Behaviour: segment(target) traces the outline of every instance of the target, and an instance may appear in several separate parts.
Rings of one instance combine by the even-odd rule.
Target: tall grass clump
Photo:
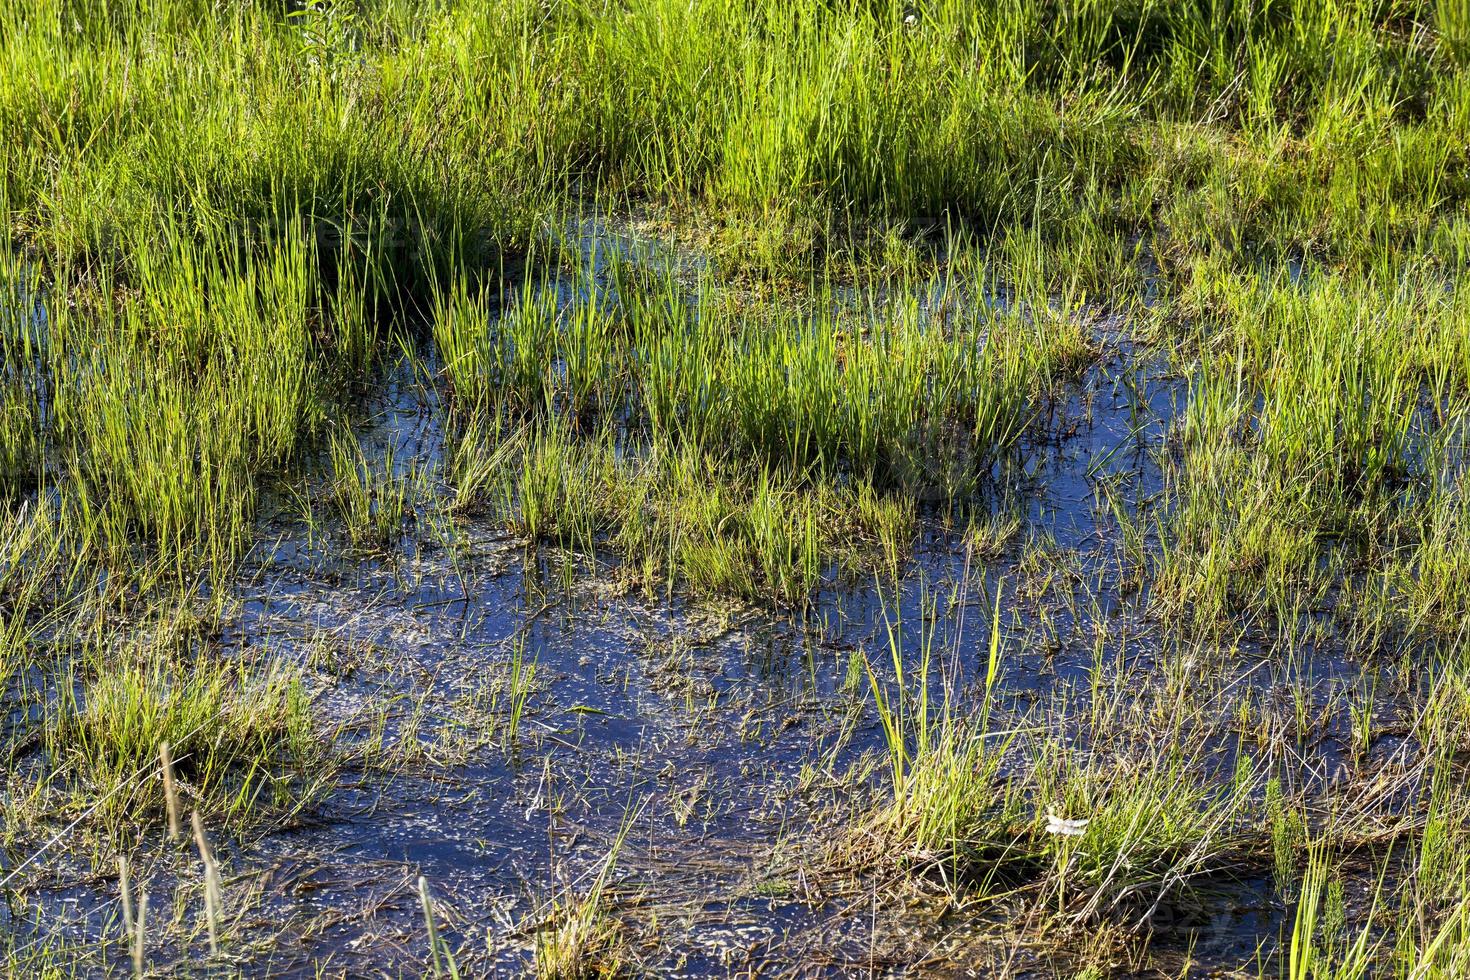
[[[42,458],[43,408],[45,403],[44,340],[44,322],[38,302],[38,275],[22,266],[13,256],[0,255],[0,487],[9,493],[38,480]],[[0,237],[0,250],[7,247]]]
[[[1411,630],[1422,631],[1445,638],[1457,638],[1461,633],[1470,604],[1470,498],[1465,476],[1461,475],[1450,484],[1440,484],[1422,505],[1417,537],[1412,534],[1403,554],[1388,564],[1385,585],[1389,594],[1381,600],[1398,611]]]
[[[385,448],[379,460],[371,460],[358,439],[339,431],[333,433],[328,443],[328,459],[331,467],[330,500],[352,544],[358,548],[389,549],[404,531],[406,522],[413,513],[417,489],[412,471],[401,472],[397,454],[391,446]]]
[[[816,308],[777,303],[749,309],[734,305],[705,277],[684,291],[667,282],[605,286],[585,263],[577,268],[569,296],[560,294],[550,277],[533,272],[495,301],[487,288],[458,285],[436,298],[433,331],[456,407],[468,418],[508,410],[533,416],[616,417],[646,434],[648,443],[680,453],[687,448],[730,459],[754,459],[771,471],[791,475],[849,475],[882,488],[905,487],[952,500],[972,492],[992,465],[1012,451],[1039,415],[1058,381],[1071,377],[1092,355],[1087,337],[1030,311],[948,313],[932,317],[912,301],[844,310],[829,291],[819,294]]]
[[[1463,416],[1468,399],[1463,357],[1464,302],[1430,280],[1376,285],[1316,271],[1301,281],[1254,284],[1230,276],[1216,280],[1206,310],[1206,346],[1193,369],[1192,391],[1177,430],[1177,453],[1169,470],[1173,504],[1159,526],[1161,549],[1155,593],[1165,606],[1209,623],[1237,613],[1270,620],[1304,597],[1314,600],[1339,573],[1380,561],[1419,520],[1430,490],[1449,463],[1446,422]]]
[[[800,604],[831,577],[896,565],[915,532],[913,508],[898,500],[876,495],[869,486],[857,489],[775,475],[758,467],[736,465],[697,450],[657,444],[646,450],[619,445],[610,429],[580,438],[559,423],[523,436],[520,452],[510,455],[499,477],[501,507],[513,527],[530,538],[555,542],[590,556],[605,548],[618,558],[620,574],[645,587],[675,583],[699,593],[728,595],[758,601]]]
[[[205,258],[182,246],[159,253],[146,245],[134,253],[138,265],[131,278],[133,297],[118,297],[110,287],[99,293],[95,310],[57,310],[50,319],[55,411],[54,438],[62,450],[78,509],[90,512],[103,538],[97,544],[109,554],[127,554],[136,539],[183,565],[192,556],[225,562],[244,546],[259,474],[291,457],[300,433],[316,425],[322,410],[311,353],[308,298],[312,288],[304,247],[281,250],[259,265],[250,257]]]
[[[957,683],[957,646],[950,648],[939,635],[938,596],[924,590],[920,597],[915,651],[907,647],[905,637],[912,635],[891,599],[884,599],[884,631],[888,657],[879,663],[864,659],[873,705],[883,734],[891,799],[880,801],[863,832],[890,861],[896,856],[913,873],[935,877],[953,892],[985,898],[993,889],[1010,887],[1038,865],[1042,855],[1027,831],[1031,807],[1022,783],[1007,771],[1017,733],[1014,729],[992,728],[1004,651],[999,589],[993,614],[983,688],[973,693],[979,704],[963,697]]]
[[[62,691],[62,702],[43,730],[45,750],[60,780],[74,788],[77,805],[92,814],[93,825],[111,830],[155,818],[162,826],[166,790],[159,771],[160,746],[170,746],[175,780],[189,807],[236,827],[297,811],[320,789],[328,757],[311,703],[299,680],[283,668],[254,669],[226,661],[195,638],[186,612],[160,617],[145,640],[97,648],[82,659]]]
[[[966,693],[958,686],[960,640],[939,637],[933,596],[921,596],[918,628],[905,634],[901,618],[885,616],[889,658],[881,664],[867,662],[870,690],[887,752],[890,797],[882,801],[863,830],[887,854],[929,873],[963,900],[1025,894],[1038,911],[1067,923],[1146,920],[1166,897],[1185,891],[1198,879],[1223,870],[1259,850],[1263,829],[1251,815],[1259,781],[1251,771],[1222,788],[1209,783],[1207,754],[1192,742],[1184,727],[1116,746],[1095,731],[1085,740],[1059,735],[1068,722],[1037,711],[1019,717],[994,710],[1003,705],[1000,682],[1006,639],[1001,627],[1001,591],[997,591],[987,656]],[[917,634],[918,650],[906,650],[904,636]]]

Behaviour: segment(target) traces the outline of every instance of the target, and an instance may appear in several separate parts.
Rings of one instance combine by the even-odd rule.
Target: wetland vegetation
[[[1470,299],[1458,289],[1470,255],[1470,7],[1462,0],[503,0],[13,0],[0,11],[0,946],[5,976],[1019,976],[1460,977],[1470,970]]]

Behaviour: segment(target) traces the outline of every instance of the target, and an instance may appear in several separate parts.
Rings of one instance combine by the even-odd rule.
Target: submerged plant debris
[[[1470,967],[1470,485],[1470,304],[1459,288],[1470,235],[1470,16],[1459,2],[1060,3],[852,0],[513,0],[489,7],[455,0],[16,0],[0,12],[0,945],[5,976],[1020,976],[1461,977]]]

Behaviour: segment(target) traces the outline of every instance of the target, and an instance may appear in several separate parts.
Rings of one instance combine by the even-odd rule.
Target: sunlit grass
[[[79,806],[93,808],[95,825],[116,828],[151,821],[163,824],[164,791],[158,772],[161,744],[169,744],[188,807],[240,827],[260,818],[293,812],[311,799],[325,773],[320,767],[327,754],[309,702],[298,681],[282,671],[250,672],[203,656],[190,659],[166,644],[79,682],[47,732],[48,754],[72,780]]]
[[[1296,917],[1281,972],[1289,976],[1362,976],[1391,958],[1404,976],[1454,975],[1465,959],[1466,805],[1452,761],[1466,745],[1462,675],[1470,581],[1464,437],[1470,412],[1470,314],[1460,280],[1470,248],[1470,21],[1461,2],[1158,4],[647,0],[503,3],[18,0],[0,19],[0,404],[0,694],[16,717],[12,812],[136,831],[159,822],[158,745],[171,743],[190,804],[232,830],[306,804],[332,751],[300,679],[155,612],[154,602],[200,603],[222,633],[242,561],[270,562],[276,492],[289,487],[330,548],[393,565],[432,527],[447,550],[475,523],[642,593],[730,597],[794,619],[825,593],[901,587],[926,548],[967,547],[965,567],[1013,562],[1038,612],[1043,677],[1058,646],[1096,644],[1092,682],[1023,712],[1006,695],[1002,602],[995,600],[982,684],[962,691],[934,621],[896,622],[864,662],[889,778],[860,830],[958,895],[977,881],[1031,899],[1049,926],[1120,922],[1235,861],[1271,878]],[[1219,726],[1188,695],[1194,660],[1167,648],[1131,691],[1104,691],[1102,613],[1114,584],[1028,525],[1052,461],[1117,435],[1093,429],[1090,378],[1119,364],[1161,363],[1180,393],[1134,502],[1087,476],[1124,540],[1127,588],[1168,637],[1200,638],[1229,672],[1248,654],[1280,670],[1278,704],[1241,694]],[[1320,711],[1304,660],[1325,650],[1385,668],[1418,753],[1395,778],[1417,821],[1328,808],[1285,779]],[[600,887],[560,900],[530,956],[543,975],[581,975],[622,964]],[[1329,843],[1410,843],[1399,908],[1372,906],[1386,937],[1346,929]],[[381,450],[362,433],[365,396],[400,353],[423,371],[422,445]],[[1376,683],[1325,697],[1348,717],[1350,777],[1374,771]],[[538,668],[520,643],[493,712],[515,744]],[[1100,593],[1091,619],[1038,604],[1084,584]],[[662,247],[610,245],[625,219]],[[1232,776],[1209,760],[1235,752]]]

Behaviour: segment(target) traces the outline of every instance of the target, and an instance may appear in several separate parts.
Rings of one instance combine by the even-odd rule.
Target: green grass
[[[1282,973],[1357,976],[1391,961],[1403,976],[1452,975],[1465,958],[1466,813],[1462,766],[1470,570],[1464,442],[1470,411],[1470,310],[1461,279],[1470,249],[1470,13],[1460,0],[1279,0],[1267,3],[900,0],[513,0],[496,6],[399,0],[16,0],[0,16],[0,220],[0,695],[40,717],[4,738],[17,791],[4,799],[7,839],[86,812],[109,832],[159,821],[158,743],[172,743],[192,805],[232,830],[309,804],[333,750],[297,675],[229,654],[210,629],[228,629],[242,560],[269,548],[261,522],[290,488],[330,546],[385,560],[480,523],[567,554],[567,585],[578,568],[656,596],[676,590],[793,614],[838,591],[899,588],[921,540],[1015,572],[1005,605],[1035,617],[1018,643],[1046,677],[1058,647],[1094,645],[1094,669],[1022,711],[1003,689],[1010,651],[997,600],[983,691],[955,688],[938,620],[963,616],[964,594],[922,623],[892,621],[886,654],[864,662],[889,772],[883,803],[857,824],[910,868],[947,876],[953,898],[1020,893],[1051,929],[1111,927],[1234,860],[1273,878],[1296,918]],[[1118,574],[1163,638],[1145,677],[1109,670],[1109,580],[1032,527],[1027,504],[1050,454],[1071,452],[1092,408],[1074,383],[1123,362],[1161,365],[1179,381],[1176,410],[1154,458],[1161,481],[1125,503],[1122,479],[1087,473],[1122,545]],[[1306,790],[1290,774],[1338,712],[1349,720],[1352,774],[1371,798],[1379,699],[1400,705],[1416,753],[1393,778],[1419,817]],[[426,380],[425,413],[445,455],[413,460],[360,439],[366,394],[405,353]],[[1332,909],[1353,845],[1410,844],[1399,908],[1378,901],[1357,934]],[[538,954],[547,975],[575,975],[610,938],[596,896],[564,900]],[[1200,661],[1248,676],[1242,650],[1269,666],[1281,697],[1201,684]],[[1365,665],[1363,685],[1321,693],[1308,682],[1321,651]],[[504,704],[514,742],[536,671],[517,647]],[[586,228],[647,229],[660,246],[612,247]],[[48,772],[24,768],[36,732]]]
[[[1032,398],[1089,356],[1072,317],[1041,314],[1059,294],[1063,314],[1093,294],[1133,304],[1139,283],[1126,272],[1140,234],[1189,307],[1229,320],[1245,305],[1277,304],[1284,319],[1199,340],[1241,359],[1208,358],[1191,403],[1258,415],[1240,399],[1265,391],[1265,445],[1249,455],[1278,479],[1322,480],[1327,500],[1294,502],[1236,457],[1190,466],[1161,593],[1206,589],[1205,616],[1300,585],[1320,540],[1377,520],[1374,495],[1346,500],[1350,483],[1373,490],[1403,469],[1416,386],[1464,384],[1466,345],[1404,337],[1416,310],[1435,315],[1434,273],[1463,255],[1464,32],[1449,5],[1293,5],[1268,11],[1092,3],[1057,9],[924,3],[908,25],[898,4],[732,8],[722,4],[514,5],[491,16],[450,3],[420,11],[393,2],[311,5],[290,18],[269,4],[242,4],[226,15],[187,3],[101,5],[33,1],[5,21],[0,120],[35,137],[5,150],[7,234],[58,289],[84,283],[87,303],[57,305],[45,343],[7,315],[4,473],[51,475],[87,544],[122,564],[138,538],[186,569],[225,562],[243,549],[260,481],[319,429],[335,398],[376,363],[383,313],[426,307],[455,401],[472,410],[632,412],[656,437],[791,468],[851,469],[881,482],[973,492],[975,468],[1012,446],[1038,409]],[[641,283],[626,260],[611,259],[612,296],[574,268],[574,301],[557,305],[546,294],[547,259],[508,283],[494,274],[571,210],[573,185],[686,210],[736,244],[758,229],[802,268],[911,264],[890,230],[865,247],[862,228],[892,229],[940,215],[976,230],[990,270],[961,285],[1021,289],[1017,314],[987,315],[961,304],[940,330],[900,303],[858,330],[825,308],[744,309],[702,285],[689,294],[664,274]],[[1396,311],[1355,339],[1283,328],[1290,318],[1339,318],[1363,301]],[[1302,308],[1280,284],[1263,300],[1249,283],[1260,262],[1310,256]],[[1312,362],[1311,348],[1350,358],[1355,340],[1367,351],[1415,350],[1379,364]],[[1337,384],[1356,384],[1363,411],[1344,419],[1318,398]],[[1219,512],[1209,480],[1250,486],[1242,516]],[[1426,272],[1402,286],[1385,249],[1411,254]],[[1198,420],[1209,453],[1242,418]],[[1260,527],[1286,526],[1286,547],[1268,556]],[[1229,528],[1224,545],[1205,542],[1189,525]],[[762,254],[734,244],[735,267]],[[36,392],[56,394],[44,420]]]
[[[468,417],[502,409],[527,414],[616,415],[646,431],[654,442],[759,460],[792,473],[846,471],[883,485],[902,485],[959,498],[975,490],[978,472],[1016,445],[1058,381],[1073,377],[1094,357],[1091,339],[1075,319],[1035,309],[991,313],[945,307],[941,320],[931,319],[914,300],[843,310],[829,290],[813,303],[746,306],[705,279],[682,291],[662,279],[630,285],[609,300],[588,259],[572,268],[571,300],[558,304],[549,277],[529,270],[521,284],[498,298],[462,283],[435,298],[433,332],[456,407]],[[946,279],[906,284],[913,290],[980,291],[986,284],[978,279]]]
[[[164,826],[164,789],[159,774],[160,746],[170,744],[184,806],[237,828],[297,812],[320,790],[331,752],[301,682],[283,668],[254,669],[224,660],[199,644],[190,612],[183,612],[154,621],[149,637],[131,649],[101,648],[84,657],[42,735],[50,765],[70,789],[77,808],[88,812],[90,826],[121,830]]]
[[[1175,503],[1160,520],[1155,595],[1166,609],[1209,623],[1240,615],[1258,620],[1284,618],[1300,596],[1317,597],[1336,579],[1380,576],[1386,558],[1408,580],[1449,574],[1442,600],[1455,603],[1452,549],[1433,541],[1434,529],[1451,519],[1459,478],[1454,469],[1454,441],[1470,404],[1464,349],[1467,332],[1463,300],[1437,277],[1406,277],[1396,283],[1335,275],[1314,267],[1301,282],[1253,282],[1239,275],[1219,274],[1197,283],[1188,301],[1200,314],[1188,402],[1177,430],[1177,450],[1168,472]],[[1410,625],[1432,625],[1421,612]]]
[[[391,446],[386,448],[379,459],[371,459],[357,439],[337,431],[329,438],[328,453],[331,469],[329,499],[353,547],[386,550],[395,544],[405,531],[405,525],[412,515],[417,495],[417,481],[413,472],[398,472],[396,455]]]
[[[1260,779],[1247,769],[1223,789],[1207,781],[1205,759],[1181,718],[1171,730],[1134,736],[1118,746],[1096,730],[1077,747],[1058,736],[1066,722],[1036,713],[1019,717],[996,714],[1006,648],[999,592],[991,623],[989,658],[982,688],[965,697],[952,680],[955,669],[940,660],[949,655],[933,626],[920,625],[917,653],[902,650],[903,622],[893,614],[886,621],[893,682],[885,684],[869,666],[870,687],[887,746],[892,800],[861,835],[876,838],[881,854],[933,871],[958,902],[1028,894],[1035,909],[1060,922],[1095,923],[1126,918],[1189,889],[1195,881],[1246,859],[1260,846],[1262,826],[1250,815]],[[931,623],[932,608],[919,613]]]
[[[912,504],[900,497],[880,495],[867,482],[850,487],[822,479],[789,477],[727,462],[704,452],[656,443],[644,453],[619,444],[610,430],[579,440],[562,426],[555,425],[528,435],[496,474],[501,512],[513,528],[529,538],[558,544],[589,556],[610,551],[626,581],[646,587],[677,584],[694,592],[800,605],[825,582],[850,579],[875,569],[896,571],[906,560],[916,530]]]

